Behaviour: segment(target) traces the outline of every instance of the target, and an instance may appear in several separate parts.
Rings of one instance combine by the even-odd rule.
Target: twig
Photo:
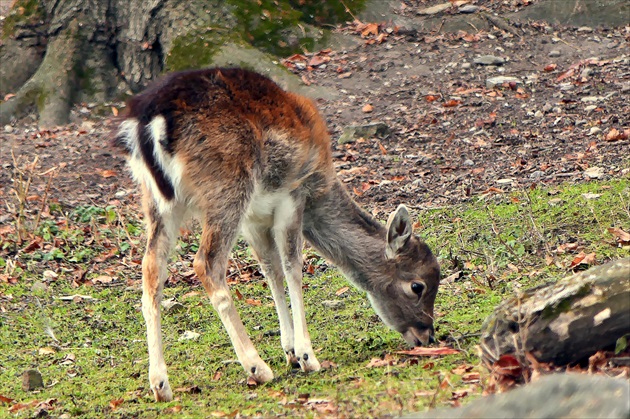
[[[343,0],[339,0],[342,5],[344,6],[345,10],[355,21],[360,22],[357,18],[351,11],[348,7],[344,2]]]
[[[523,188],[523,191],[527,199],[527,203],[529,211],[528,212],[528,217],[534,229],[543,243],[545,250],[548,255],[551,254],[551,250],[548,244],[540,230],[539,230],[533,217],[533,208],[531,198],[527,190]]]
[[[441,377],[439,380],[438,385],[433,395],[430,403],[429,404],[429,408],[432,409],[435,407],[436,401],[438,394],[445,379],[446,381],[446,376],[444,376],[443,380]]]
[[[503,240],[498,231],[494,218],[491,213],[487,205],[486,204],[485,208],[488,215],[491,221],[492,229],[498,240],[515,259],[523,268],[524,264],[519,255],[515,253],[515,251]]]
[[[42,205],[37,215],[33,231],[36,231],[39,225],[42,213],[45,209],[46,204],[52,181],[54,174],[54,169],[50,173],[49,179],[45,190],[44,195],[42,202]]]
[[[439,27],[438,28],[435,32],[435,34],[439,34],[444,24],[446,19],[442,19],[442,20]]]

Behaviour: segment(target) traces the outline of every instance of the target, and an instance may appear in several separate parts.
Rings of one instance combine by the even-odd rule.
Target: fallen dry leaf
[[[119,112],[117,108],[113,106],[111,108],[112,113],[114,116],[118,116]]]
[[[237,289],[239,288],[234,288],[234,290],[237,300],[243,300],[244,297],[243,296],[239,290]]]
[[[116,172],[112,170],[102,170],[101,172],[100,170],[100,174],[103,178],[107,178],[116,176]]]
[[[464,364],[457,367],[450,371],[454,374],[458,375],[462,375],[472,370],[473,366]]]
[[[371,368],[389,366],[394,365],[395,361],[391,355],[387,354],[383,359],[377,358],[372,358],[368,364],[367,363],[366,368]]]
[[[557,67],[557,64],[550,64],[546,66],[545,65],[544,70],[546,72],[550,72],[554,71]]]
[[[262,304],[263,303],[259,300],[251,299],[246,299],[245,301],[248,305],[257,306],[261,306]]]
[[[110,283],[114,280],[113,279],[111,276],[103,275],[101,275],[97,277],[93,279],[92,278],[92,283],[96,284],[97,283],[105,284]]]
[[[593,253],[586,254],[582,251],[572,260],[569,266],[569,269],[573,268],[581,264],[588,265],[592,265],[596,264],[596,255],[597,254]]]
[[[348,291],[349,289],[349,287],[347,286],[345,286],[336,291],[335,295],[339,296]]]
[[[413,349],[404,351],[398,351],[394,353],[398,354],[402,354],[412,356],[437,356],[455,354],[459,353],[459,351],[452,348],[444,347],[414,347]]]
[[[510,355],[503,355],[493,364],[493,372],[497,374],[502,376],[506,376],[516,378],[520,377],[522,373],[522,368],[518,360],[514,356]]]
[[[327,369],[336,368],[337,366],[337,364],[331,361],[327,360],[323,360],[322,362],[321,360],[321,368],[323,369]]]
[[[18,412],[25,409],[37,406],[40,403],[36,400],[26,403],[18,403],[11,406],[8,410],[9,412],[13,413]]]
[[[0,403],[4,403],[8,404],[13,402],[15,400],[2,395],[0,395]]]
[[[369,113],[373,112],[374,109],[372,105],[371,104],[367,104],[363,106],[362,111],[363,112],[365,113]]]
[[[610,142],[619,140],[623,140],[628,139],[628,134],[630,131],[626,130],[622,132],[618,130],[615,128],[611,128],[610,130],[604,137],[605,140]]]
[[[361,37],[365,38],[371,35],[378,35],[378,31],[379,25],[376,23],[368,23],[362,28],[361,33]]]
[[[181,405],[177,405],[168,408],[164,410],[164,413],[178,413],[182,411],[183,407]]]
[[[455,107],[462,103],[461,102],[461,101],[453,99],[450,100],[442,104],[444,105],[441,106],[446,107]]]
[[[620,243],[624,245],[630,244],[630,233],[629,233],[618,227],[610,227],[609,229],[608,227],[608,232],[614,235],[618,241]]]
[[[480,374],[477,372],[469,372],[471,373],[464,374],[462,377],[462,382],[467,383],[475,383],[480,381]]]
[[[110,401],[109,405],[112,410],[114,410],[120,406],[124,401],[125,400],[121,398],[119,399],[115,399]]]

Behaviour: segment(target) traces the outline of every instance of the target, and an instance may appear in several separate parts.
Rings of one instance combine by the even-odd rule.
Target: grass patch
[[[362,293],[352,288],[338,296],[336,292],[348,284],[337,272],[318,259],[310,259],[316,274],[305,274],[305,298],[312,340],[320,361],[333,361],[337,366],[308,376],[286,367],[280,344],[278,323],[270,294],[263,279],[255,275],[232,285],[244,298],[235,302],[255,344],[276,375],[276,381],[254,388],[248,388],[227,336],[201,287],[186,279],[196,245],[195,234],[186,235],[180,242],[169,267],[172,274],[164,294],[184,304],[182,310],[163,314],[165,355],[176,400],[166,404],[154,404],[147,380],[148,360],[143,319],[140,309],[140,265],[142,232],[140,220],[117,208],[80,207],[66,212],[59,206],[50,206],[50,213],[29,233],[28,215],[23,221],[25,241],[19,243],[16,231],[4,235],[0,250],[0,394],[21,403],[46,402],[19,409],[8,403],[0,406],[0,416],[31,417],[44,406],[56,417],[153,417],[161,413],[178,412],[187,417],[229,416],[237,412],[242,416],[314,417],[328,415],[352,417],[379,417],[450,404],[458,392],[468,390],[469,398],[481,394],[485,373],[480,367],[475,348],[481,322],[503,298],[517,290],[556,280],[570,274],[569,265],[579,252],[595,253],[598,264],[630,255],[630,250],[616,246],[608,227],[630,228],[630,181],[624,179],[523,191],[482,198],[466,205],[421,212],[419,232],[440,257],[444,277],[460,271],[459,278],[442,286],[436,302],[436,337],[461,350],[460,354],[430,359],[410,359],[394,353],[405,348],[402,339],[379,321]],[[22,389],[21,373],[32,368],[41,371],[46,388],[30,393]],[[462,366],[482,373],[482,384],[466,383],[462,378]],[[233,257],[245,265],[250,265],[250,253],[240,246]],[[384,367],[367,367],[372,358],[389,359]],[[187,331],[201,333],[196,341],[178,339]],[[323,300],[340,300],[339,308],[326,309]],[[245,303],[246,298],[261,301],[259,308]],[[78,294],[92,298],[59,299]]]

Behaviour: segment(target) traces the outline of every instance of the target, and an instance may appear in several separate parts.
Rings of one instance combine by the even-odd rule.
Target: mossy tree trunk
[[[337,0],[298,2],[287,0],[16,0],[4,23],[0,45],[0,100],[10,93],[15,94],[0,104],[0,123],[5,124],[36,109],[41,127],[66,124],[72,104],[83,101],[100,102],[138,91],[164,71],[215,65],[242,65],[270,73],[279,72],[268,52],[283,54],[303,48],[313,49],[319,41],[327,39],[325,31],[317,26],[317,9],[332,22],[344,19]],[[251,57],[244,53],[234,54],[234,48],[256,53]],[[357,6],[362,0],[348,0],[348,4]]]
[[[526,291],[503,302],[484,322],[480,346],[484,363],[490,368],[503,354],[513,354],[525,364],[525,354],[530,353],[539,361],[562,365],[581,361],[598,351],[614,347],[617,339],[630,334],[630,257],[587,270],[552,284]]]

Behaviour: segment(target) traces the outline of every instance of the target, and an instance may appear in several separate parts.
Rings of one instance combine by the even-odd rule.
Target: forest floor
[[[426,359],[400,354],[404,342],[380,323],[359,291],[347,288],[339,273],[307,249],[305,296],[314,345],[331,368],[307,377],[283,365],[273,306],[258,269],[241,242],[236,250],[228,274],[241,312],[257,346],[277,374],[276,382],[256,388],[248,388],[225,335],[191,269],[197,231],[191,227],[180,240],[165,293],[181,303],[181,310],[165,314],[166,357],[177,399],[168,405],[152,404],[146,376],[146,346],[139,304],[140,260],[144,244],[137,193],[123,161],[108,145],[114,122],[111,116],[124,111],[123,103],[84,104],[73,111],[73,124],[42,132],[29,120],[0,128],[0,240],[0,406],[0,416],[7,411],[25,417],[42,410],[56,416],[150,417],[158,413],[182,413],[188,416],[289,416],[379,417],[463,402],[466,397],[489,392],[488,377],[475,353],[475,338],[483,319],[503,297],[521,288],[560,278],[575,270],[629,255],[628,245],[619,234],[630,230],[630,59],[629,52],[630,28],[574,27],[529,20],[500,29],[443,32],[439,24],[430,31],[409,31],[389,23],[355,21],[339,30],[356,39],[358,46],[344,51],[321,51],[286,57],[284,64],[307,84],[333,88],[338,96],[318,103],[331,131],[334,162],[342,179],[357,201],[382,220],[400,203],[406,203],[418,218],[417,229],[438,255],[447,282],[438,296],[436,319],[438,345],[458,348],[460,354]],[[21,374],[30,367],[43,373],[45,387],[32,395],[22,390]],[[409,1],[397,12],[408,19],[426,19],[416,12],[439,2]],[[502,2],[476,2],[500,14],[514,11]],[[365,134],[349,127],[380,123],[378,134]],[[201,333],[195,343],[180,339],[186,330]],[[492,77],[510,77],[491,86]]]

